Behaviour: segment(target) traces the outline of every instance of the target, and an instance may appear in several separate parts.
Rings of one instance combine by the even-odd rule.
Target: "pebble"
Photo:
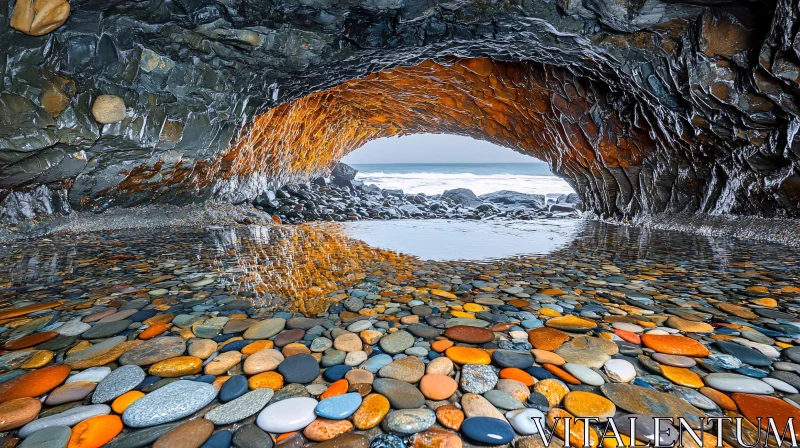
[[[19,437],[25,438],[34,433],[43,429],[58,426],[67,426],[71,427],[84,420],[97,416],[110,414],[112,409],[108,406],[101,403],[96,405],[80,406],[72,408],[60,413],[40,418],[29,423],[18,430]]]
[[[42,407],[42,403],[38,400],[34,398],[27,397],[25,398],[19,398],[0,403],[0,431],[6,431],[17,428],[26,424],[35,419],[38,415]]]
[[[399,332],[392,333],[383,337],[379,341],[379,346],[386,354],[394,354],[401,353],[412,346],[414,343],[414,337],[409,333],[405,331],[397,331]]]
[[[132,403],[124,412],[122,417],[125,424],[135,428],[139,428],[153,426],[174,421],[192,414],[205,406],[217,397],[217,388],[207,383],[179,380],[166,385],[148,394]]]
[[[514,432],[511,426],[507,422],[493,418],[487,417],[469,417],[461,425],[461,432],[469,439],[476,442],[493,445],[499,445],[511,442],[514,438]]]
[[[306,354],[298,354],[300,355],[291,356],[283,360],[278,367],[278,372],[282,375],[287,383],[297,383],[306,384],[311,382],[316,379],[320,372],[319,363],[313,356]]]
[[[593,386],[599,386],[605,383],[605,381],[602,376],[591,369],[582,365],[569,363],[565,363],[563,367],[565,370],[574,376],[583,383]]]
[[[144,380],[146,374],[139,366],[133,365],[127,365],[118,368],[106,376],[97,386],[92,397],[92,402],[96,404],[108,402],[133,389]]]
[[[394,409],[410,409],[417,408],[423,405],[425,398],[419,389],[410,384],[397,380],[380,378],[373,381],[373,389],[378,393],[386,397]]]
[[[384,427],[389,432],[404,435],[408,435],[418,433],[429,429],[436,421],[435,413],[431,410],[422,408],[423,409],[405,409],[392,411],[388,413],[383,422]]]
[[[622,359],[610,359],[604,364],[603,368],[608,378],[615,382],[628,383],[632,381],[636,376],[636,369],[629,361]]]
[[[362,401],[359,407],[353,415],[353,422],[355,427],[360,430],[368,430],[378,425],[388,413],[390,409],[390,404],[387,398],[379,394],[368,394]]]
[[[706,376],[704,380],[708,386],[720,391],[727,392],[738,392],[754,394],[770,394],[774,392],[774,388],[769,384],[761,380],[738,374],[730,373],[713,373]]]
[[[51,426],[37,431],[31,434],[21,442],[20,448],[65,448],[70,440],[72,430],[66,426]]]
[[[347,418],[354,413],[358,409],[362,402],[362,398],[360,394],[356,393],[348,393],[324,399],[316,406],[315,411],[317,415],[324,418],[337,420]]]
[[[152,445],[153,448],[199,448],[211,436],[214,429],[214,424],[208,420],[204,419],[198,419],[183,423],[160,437]]]
[[[258,427],[267,432],[276,433],[286,433],[303,429],[316,419],[315,409],[318,403],[317,400],[306,397],[298,397],[287,399],[271,404],[260,412],[256,420]]]
[[[220,406],[213,409],[206,414],[205,418],[217,425],[226,425],[243,420],[261,411],[273,397],[274,391],[268,388],[264,388],[251,391]]]

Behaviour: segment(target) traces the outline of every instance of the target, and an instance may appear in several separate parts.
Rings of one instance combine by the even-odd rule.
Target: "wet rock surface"
[[[797,85],[798,60],[793,45],[798,5],[785,0],[735,2],[683,1],[436,3],[401,1],[266,3],[255,0],[222,3],[144,2],[135,7],[43,1],[27,3],[42,14],[35,19],[19,4],[0,20],[0,52],[19,56],[0,64],[4,80],[0,89],[0,214],[7,223],[77,209],[101,211],[110,206],[155,203],[183,204],[213,200],[237,204],[251,201],[291,181],[309,180],[328,171],[341,156],[372,138],[432,130],[479,137],[543,158],[576,189],[588,209],[608,218],[683,212],[798,217]],[[111,121],[92,112],[102,94],[119,98]]]
[[[69,440],[81,440],[88,446],[126,447],[185,443],[189,446],[287,446],[286,434],[295,431],[291,443],[321,442],[331,446],[468,446],[473,443],[513,443],[517,446],[540,446],[539,436],[583,446],[583,423],[575,422],[568,433],[560,418],[598,417],[589,427],[590,446],[597,446],[607,419],[614,419],[624,435],[630,415],[637,416],[637,438],[642,444],[655,439],[653,417],[682,417],[699,429],[704,417],[743,416],[749,437],[769,429],[759,418],[774,417],[779,428],[800,418],[797,408],[800,337],[798,254],[782,246],[719,240],[670,232],[653,232],[589,222],[572,244],[552,255],[476,261],[424,261],[332,235],[334,225],[163,229],[62,235],[0,247],[0,343],[7,349],[0,356],[0,420],[10,442],[24,446],[66,446]],[[739,447],[732,432],[725,430],[725,443]],[[659,437],[668,443],[678,430],[673,428]],[[60,332],[74,335],[54,346]],[[151,328],[164,330],[150,338]]]

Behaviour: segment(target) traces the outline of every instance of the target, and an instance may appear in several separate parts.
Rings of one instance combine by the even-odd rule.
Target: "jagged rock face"
[[[150,202],[182,203],[212,200],[247,202],[279,184],[324,172],[336,159],[371,138],[417,132],[447,132],[483,138],[544,159],[581,194],[587,206],[604,215],[617,217],[678,211],[800,217],[800,146],[795,141],[800,115],[797,98],[800,73],[797,5],[790,1],[646,0],[469,1],[391,0],[195,0],[117,2],[73,1],[67,22],[48,34],[32,37],[9,27],[13,1],[0,0],[0,54],[0,72],[0,208],[19,203],[19,193],[63,199],[67,190],[72,207],[85,210]],[[92,114],[92,106],[99,95],[116,95],[124,100],[125,119],[101,125]]]

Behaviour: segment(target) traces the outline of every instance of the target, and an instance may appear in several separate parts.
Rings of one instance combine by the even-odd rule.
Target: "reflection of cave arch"
[[[635,197],[637,173],[644,157],[655,146],[646,131],[623,120],[605,101],[606,95],[601,87],[564,69],[530,63],[503,63],[485,59],[468,59],[446,66],[431,62],[383,71],[279,106],[257,117],[252,126],[231,148],[224,158],[228,161],[222,170],[239,175],[265,173],[271,178],[286,178],[298,174],[312,176],[323,171],[349,152],[376,138],[419,133],[443,133],[470,136],[514,149],[549,162],[554,172],[568,180],[593,209],[610,214],[632,214],[640,209]]]

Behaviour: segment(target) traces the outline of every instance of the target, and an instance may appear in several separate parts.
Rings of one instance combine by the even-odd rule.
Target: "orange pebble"
[[[139,335],[139,339],[143,340],[147,340],[157,336],[165,332],[167,328],[166,324],[162,323],[157,323],[152,325],[141,333]]]
[[[258,351],[266,349],[270,349],[274,347],[273,341],[269,340],[259,340],[249,344],[242,348],[241,353],[246,356],[250,356]]]
[[[349,387],[349,382],[345,379],[341,379],[336,381],[329,386],[327,390],[320,395],[321,400],[332,397],[344,394],[348,391]]]
[[[578,385],[582,382],[564,370],[557,366],[552,364],[545,364],[543,367],[547,370],[555,375],[560,379],[570,384]]]
[[[701,387],[698,391],[713,401],[721,408],[728,411],[737,411],[737,406],[731,398],[725,394],[712,388],[708,387]]]
[[[144,396],[145,394],[139,391],[130,391],[116,398],[113,402],[111,406],[114,412],[121,414],[134,402]]]
[[[122,431],[123,425],[121,418],[116,415],[102,415],[89,418],[79,423],[72,429],[72,433],[68,444],[68,448],[97,448],[101,447],[110,441]]]
[[[499,373],[499,377],[502,379],[512,379],[520,382],[526,386],[530,387],[534,385],[536,381],[531,375],[521,369],[512,367],[502,369]]]
[[[277,390],[284,386],[284,380],[282,375],[273,371],[260,373],[249,378],[248,383],[249,388],[252,390],[263,388],[269,388],[275,390]]]
[[[625,341],[631,343],[638,345],[641,345],[641,340],[639,336],[632,332],[624,330],[619,329],[615,329],[614,332],[616,335]]]
[[[276,439],[275,438],[275,443],[277,444],[299,433],[295,432],[286,433],[278,435]]]
[[[431,345],[431,347],[435,352],[440,353],[444,352],[446,350],[454,345],[454,342],[449,340],[437,340],[439,341],[434,341]]]

